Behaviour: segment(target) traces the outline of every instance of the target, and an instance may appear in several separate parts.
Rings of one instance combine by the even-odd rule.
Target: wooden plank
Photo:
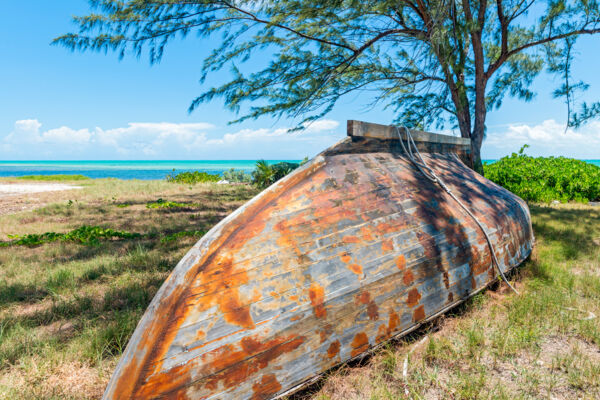
[[[347,135],[353,137],[364,137],[391,140],[398,140],[398,130],[403,135],[405,130],[396,126],[388,125],[384,125],[354,120],[348,120],[347,125]],[[417,130],[409,130],[415,142],[421,142],[445,144],[450,144],[459,146],[470,147],[470,140],[466,138],[438,134]]]
[[[272,398],[402,332],[406,332],[482,288],[495,278],[489,250],[481,232],[444,191],[424,181],[418,170],[397,151],[399,141],[353,136],[342,141],[265,191],[216,226],[191,249],[158,292],[131,339],[105,393],[105,399],[137,398],[226,399]],[[514,268],[530,253],[533,237],[526,203],[467,168],[456,156],[440,150],[422,154],[430,166],[442,177],[456,195],[468,202],[493,238],[503,271]],[[434,143],[431,147],[460,148],[454,143]]]

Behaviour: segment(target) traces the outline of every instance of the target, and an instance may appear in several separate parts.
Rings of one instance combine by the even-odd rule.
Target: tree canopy
[[[481,171],[480,150],[484,138],[486,113],[501,106],[506,94],[528,101],[534,97],[531,87],[535,77],[544,70],[562,77],[563,84],[553,94],[566,99],[569,124],[577,126],[600,114],[600,103],[584,104],[576,111],[574,92],[588,89],[585,83],[572,81],[571,70],[573,47],[578,37],[600,33],[600,9],[596,0],[392,0],[228,0],[91,0],[94,13],[74,18],[79,31],[61,36],[54,41],[74,50],[117,51],[120,55],[148,53],[152,63],[160,60],[167,45],[174,39],[195,34],[209,44],[217,43],[204,61],[202,81],[213,72],[229,66],[232,71],[231,79],[202,93],[191,103],[190,110],[217,97],[223,98],[227,107],[239,113],[243,104],[249,105],[236,121],[267,115],[302,118],[302,123],[324,117],[345,94],[360,91],[367,93],[372,105],[391,108],[396,116],[394,123],[416,128],[456,126],[463,136],[471,139],[477,169]],[[254,58],[259,68],[245,68],[244,61]]]

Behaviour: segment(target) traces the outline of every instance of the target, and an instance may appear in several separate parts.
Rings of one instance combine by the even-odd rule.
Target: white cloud
[[[289,132],[287,128],[223,129],[208,123],[136,122],[114,128],[75,128],[64,126],[45,130],[36,118],[16,121],[12,132],[0,137],[0,159],[203,159],[298,159],[316,154],[344,137],[344,130],[336,120],[320,120],[307,125],[305,131]],[[516,151],[524,144],[529,144],[528,155],[559,155],[587,159],[600,159],[600,121],[592,122],[578,130],[565,132],[564,125],[554,120],[547,120],[538,124],[515,123],[489,129],[482,151],[484,158],[498,158]]]
[[[89,142],[92,137],[92,133],[87,129],[75,130],[65,126],[59,128],[46,131],[40,134],[40,141],[45,143],[49,143],[74,144],[80,145]]]
[[[93,128],[75,129],[67,126],[46,130],[42,129],[42,124],[35,119],[15,121],[14,131],[0,138],[0,158],[23,159],[162,159],[251,159],[259,158],[276,159],[294,159],[313,155],[334,143],[342,136],[338,129],[339,125],[338,121],[326,120],[315,121],[303,131],[290,133],[287,128],[277,128],[243,129],[232,132],[222,132],[210,123],[174,123],[166,122],[156,123],[140,122],[130,123],[126,126],[108,129],[99,127]]]
[[[600,121],[593,121],[577,130],[569,129],[565,132],[565,125],[554,120],[547,120],[535,125],[521,124],[510,124],[505,129],[490,130],[484,143],[482,151],[484,158],[497,158],[517,151],[523,144],[528,144],[527,154],[538,156],[564,156],[585,159],[600,159]]]
[[[330,131],[334,130],[340,126],[339,122],[334,120],[318,120],[308,124],[305,128],[305,132],[317,132]]]
[[[28,119],[26,120],[20,120],[15,122],[15,129],[18,131],[24,131],[33,132],[37,133],[39,129],[42,125],[35,119]]]

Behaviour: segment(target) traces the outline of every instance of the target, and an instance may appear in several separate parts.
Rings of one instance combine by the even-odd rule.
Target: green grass
[[[149,302],[175,265],[202,235],[223,218],[257,193],[256,189],[246,185],[237,186],[208,184],[185,185],[156,181],[122,181],[106,179],[92,181],[78,192],[55,192],[49,198],[52,202],[36,210],[0,216],[0,242],[11,242],[10,246],[0,248],[0,398],[21,399],[95,399],[100,397],[117,360]],[[147,208],[147,204],[156,203],[159,197],[165,203],[194,204],[194,207],[175,207],[166,212],[161,208]]]
[[[90,178],[86,176],[78,174],[69,175],[59,174],[54,175],[31,175],[16,177],[13,179],[21,180],[44,181],[74,181],[89,180]]]

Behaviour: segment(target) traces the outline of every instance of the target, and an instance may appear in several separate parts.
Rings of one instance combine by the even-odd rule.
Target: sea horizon
[[[255,169],[256,159],[248,160],[18,160],[0,161],[0,177],[15,177],[31,175],[51,175],[64,174],[69,175],[73,174],[82,175],[95,179],[103,178],[136,179],[146,180],[157,179],[163,179],[169,174],[174,172],[199,171],[222,175],[226,170],[234,169],[249,172]],[[271,164],[284,161],[297,163],[302,160],[264,160]],[[581,160],[599,166],[600,160]],[[484,163],[493,163],[498,159],[484,159]]]
[[[232,169],[250,172],[254,170],[257,159],[252,160],[20,160],[0,161],[0,177],[15,177],[31,175],[56,175],[60,174],[71,175],[83,175],[93,179],[108,178],[149,180],[156,179],[163,179],[174,172],[199,171],[221,175],[226,171]],[[271,164],[281,162],[298,162],[302,160],[264,160]]]

